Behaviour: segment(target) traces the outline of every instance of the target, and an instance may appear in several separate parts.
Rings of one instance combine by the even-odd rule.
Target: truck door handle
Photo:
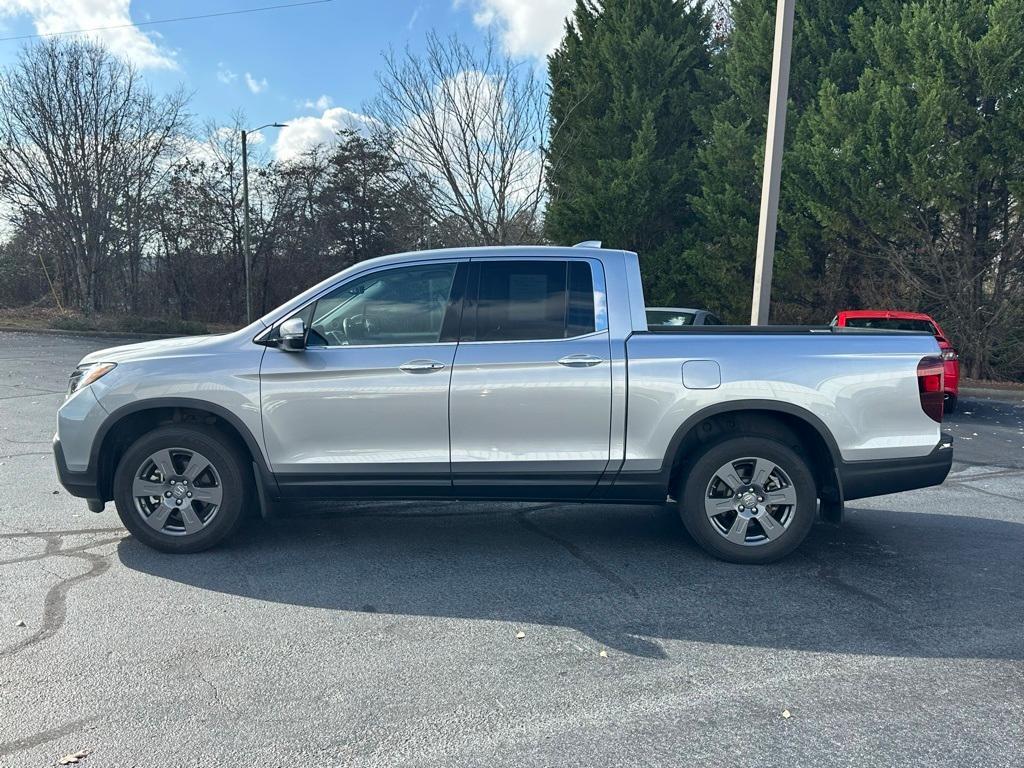
[[[413,360],[399,366],[400,370],[411,373],[427,373],[443,369],[446,367],[443,363],[431,360]]]
[[[602,358],[587,354],[573,354],[560,358],[557,362],[561,365],[568,367],[590,367],[604,362]]]

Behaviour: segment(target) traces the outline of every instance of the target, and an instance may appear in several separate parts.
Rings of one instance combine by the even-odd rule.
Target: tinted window
[[[308,341],[309,346],[331,346],[389,344],[418,344],[439,342],[456,270],[455,263],[400,268],[378,272],[349,282],[318,301],[314,310]]]
[[[646,313],[648,325],[669,327],[688,326],[694,323],[695,316],[694,312],[651,310]]]
[[[704,325],[723,325],[722,321],[712,314],[708,314],[705,316]]]
[[[918,331],[936,334],[935,326],[927,320],[915,319],[883,318],[875,318],[855,317],[846,319],[846,326],[857,328],[870,328],[886,330]]]
[[[566,337],[572,337],[594,332],[595,328],[595,313],[593,281],[590,264],[583,262],[568,262],[569,300],[567,313],[566,332]]]
[[[475,338],[480,341],[535,340],[567,338],[593,332],[595,328],[593,281],[589,265],[585,262],[537,261],[480,262],[475,319],[476,325]]]

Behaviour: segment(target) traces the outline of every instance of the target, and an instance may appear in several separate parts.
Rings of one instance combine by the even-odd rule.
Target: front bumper
[[[95,472],[88,469],[82,472],[69,471],[59,437],[54,437],[53,444],[54,459],[58,478],[62,486],[73,496],[86,499],[90,510],[97,512],[102,511],[104,506]]]
[[[927,456],[909,458],[850,462],[842,462],[838,469],[844,501],[899,492],[938,485],[944,481],[951,468],[953,456],[953,436],[942,432],[940,441]]]

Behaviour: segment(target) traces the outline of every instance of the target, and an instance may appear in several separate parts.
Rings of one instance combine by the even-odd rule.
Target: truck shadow
[[[701,552],[675,521],[648,508],[464,503],[371,503],[307,506],[302,516],[252,525],[224,547],[193,556],[163,556],[128,537],[119,544],[119,558],[128,568],[198,588],[261,600],[333,610],[505,621],[517,628],[531,623],[576,629],[604,646],[639,657],[667,658],[664,641],[678,640],[756,647],[895,656],[1024,659],[1021,618],[1024,614],[1024,525],[981,518],[876,510],[854,510],[842,527],[817,525],[801,549],[786,561],[762,568],[717,562]]]

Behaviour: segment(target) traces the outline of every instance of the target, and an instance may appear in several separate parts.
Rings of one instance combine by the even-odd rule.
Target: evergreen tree
[[[683,261],[694,276],[686,289],[692,301],[717,310],[732,322],[748,321],[760,200],[776,5],[774,0],[735,0],[732,11],[732,27],[724,54],[725,98],[702,124],[708,142],[701,148],[695,170],[699,191],[690,199],[699,219]],[[824,278],[829,245],[820,238],[820,228],[808,214],[805,202],[807,182],[801,145],[805,114],[815,103],[824,79],[851,88],[859,70],[858,54],[849,43],[851,15],[859,7],[861,16],[872,17],[900,0],[821,0],[796,5],[773,288],[772,320],[827,321],[830,303]]]
[[[697,190],[692,161],[701,136],[695,118],[710,108],[713,96],[710,18],[702,2],[691,3],[666,0],[578,0],[560,47],[549,57],[551,138],[548,159],[548,204],[544,228],[548,239],[563,245],[586,239],[601,239],[606,246],[635,250],[643,256],[646,297],[652,304],[674,300],[679,274],[672,266],[694,217],[687,197]]]
[[[826,79],[817,108],[809,113],[803,145],[809,176],[815,185],[804,199],[825,239],[841,248],[874,293],[890,292],[904,307],[927,309],[941,318],[945,330],[952,333],[970,376],[988,376],[998,369],[1018,376],[1024,365],[1021,346],[1024,341],[1024,216],[1021,209],[1024,179],[1024,7],[1020,0],[917,0],[890,18],[856,17],[851,36],[857,55],[866,63],[854,86]],[[900,278],[886,285],[889,274]]]

